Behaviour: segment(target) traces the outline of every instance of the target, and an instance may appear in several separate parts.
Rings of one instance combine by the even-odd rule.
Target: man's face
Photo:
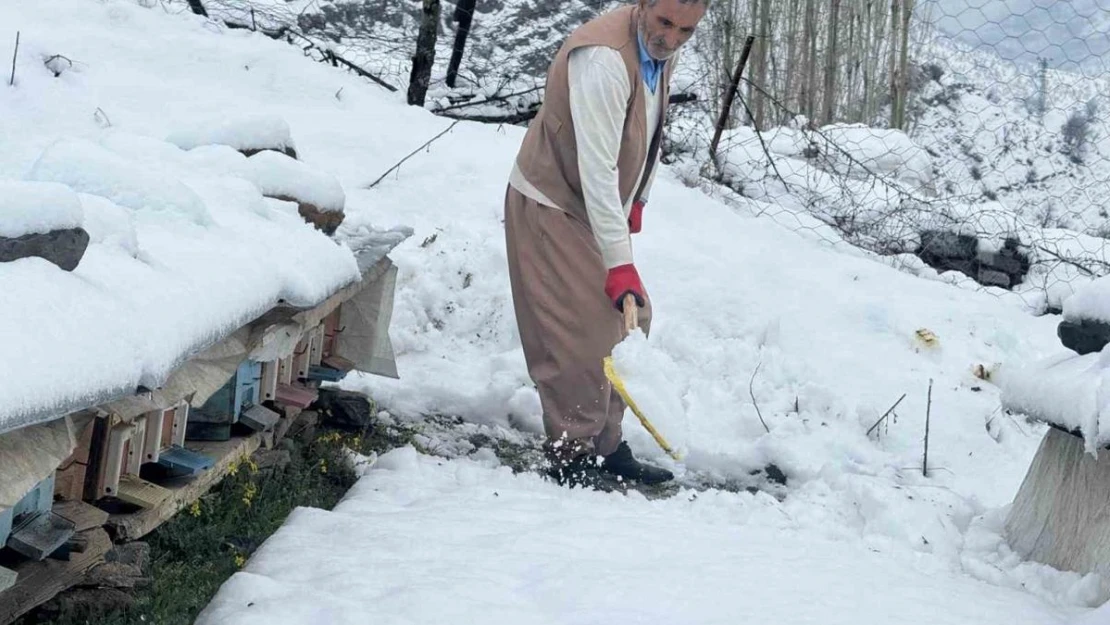
[[[684,3],[679,0],[658,0],[654,6],[649,6],[649,0],[639,0],[641,15],[639,28],[649,55],[658,60],[666,60],[673,56],[692,36],[697,25],[706,13],[706,2],[697,1]]]

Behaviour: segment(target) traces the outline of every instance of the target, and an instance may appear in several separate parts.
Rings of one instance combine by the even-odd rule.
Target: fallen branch
[[[527,90],[501,95],[495,95],[480,101],[469,102],[465,102],[444,107],[433,111],[438,114],[452,110],[507,100],[509,98],[528,94],[545,89],[542,85]]]
[[[460,120],[456,120],[446,129],[409,154],[396,164],[384,173],[375,181],[365,188],[372,189],[391,173],[399,168],[405,162],[420,151],[428,147],[435,141],[449,132],[458,124]]]
[[[767,433],[771,433],[761,413],[758,403],[754,394],[754,380],[759,369],[762,363],[760,360],[752,374],[749,384],[749,391],[754,407],[761,422]]]
[[[14,86],[14,80],[20,40],[20,31],[17,31],[17,34],[15,44],[15,50],[13,56],[11,76],[9,86]]]
[[[930,379],[929,385],[925,434],[924,447],[923,464],[922,468],[923,476],[928,477],[928,453],[929,435],[931,411],[931,399],[933,383],[933,379]]]
[[[904,393],[876,422],[866,433],[866,436],[870,436],[872,432],[888,418],[894,411],[900,403],[904,400],[907,395]]]
[[[538,109],[503,115],[465,115],[454,113],[440,113],[441,116],[459,121],[469,121],[482,123],[501,124],[517,124],[529,121],[536,117],[538,113]]]
[[[328,60],[332,61],[333,65],[337,62],[343,65],[357,74],[371,80],[392,92],[396,92],[398,89],[382,79],[340,56],[329,49],[323,51]]]

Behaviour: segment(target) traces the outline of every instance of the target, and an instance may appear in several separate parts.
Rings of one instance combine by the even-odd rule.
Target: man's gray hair
[[[707,8],[711,0],[678,0],[680,4],[690,4],[703,3]],[[647,0],[647,6],[652,7],[656,5],[660,0]]]

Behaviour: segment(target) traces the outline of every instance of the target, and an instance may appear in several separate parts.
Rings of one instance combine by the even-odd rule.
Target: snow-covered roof
[[[1079,356],[1070,352],[1002,370],[999,374],[998,382],[1002,390],[1001,401],[1004,408],[1083,436],[1087,450],[1092,452],[1110,443],[1110,402],[1106,399],[1110,386],[1110,349]]]
[[[31,257],[0,265],[0,342],[8,356],[0,362],[0,433],[41,422],[133,392],[140,386],[156,389],[181,362],[281,303],[295,307],[313,307],[344,286],[360,279],[360,266],[381,258],[405,235],[363,233],[368,259],[325,235],[298,214],[297,203],[264,197],[264,192],[319,202],[321,210],[343,210],[343,188],[326,174],[275,150],[247,156],[219,140],[255,147],[266,142],[279,150],[284,143],[250,133],[284,127],[280,120],[248,119],[237,129],[224,125],[172,136],[176,145],[160,138],[109,130],[97,139],[59,139],[46,147],[21,180],[0,180],[0,236],[10,237],[74,226],[84,227],[91,239],[77,269],[67,272],[43,258]]]

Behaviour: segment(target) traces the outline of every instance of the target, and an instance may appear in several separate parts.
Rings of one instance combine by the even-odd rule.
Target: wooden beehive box
[[[230,439],[233,425],[238,422],[241,411],[245,408],[259,403],[263,368],[261,363],[248,360],[241,363],[232,377],[202,405],[193,407],[188,419],[186,438],[192,440],[225,441]]]
[[[55,496],[60,499],[68,501],[80,501],[84,498],[93,439],[94,421],[90,421],[78,437],[76,447],[69,457],[60,464],[56,471],[55,484]]]
[[[13,507],[0,513],[0,543],[24,556],[33,560],[41,561],[61,548],[74,533],[74,524],[52,512],[55,487],[55,474],[52,474],[40,482]]]

